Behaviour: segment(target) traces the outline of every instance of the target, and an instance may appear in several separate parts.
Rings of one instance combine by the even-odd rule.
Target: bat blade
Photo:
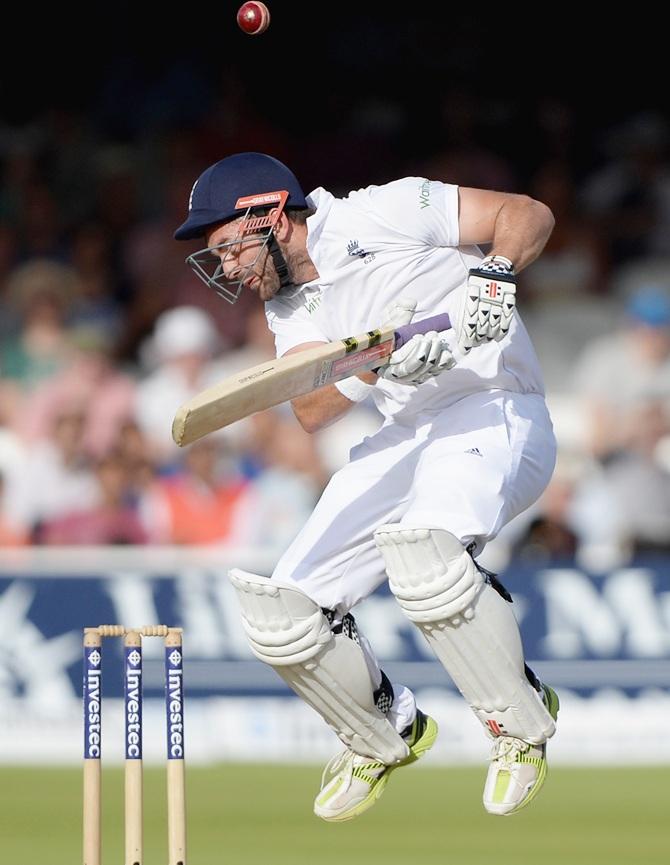
[[[391,327],[374,330],[362,335],[332,342],[251,367],[230,377],[190,399],[177,410],[172,427],[173,440],[180,446],[185,446],[208,434],[255,413],[272,407],[352,375],[382,366],[388,356],[416,333],[448,329],[450,325],[447,315],[438,315],[414,324],[395,329]]]

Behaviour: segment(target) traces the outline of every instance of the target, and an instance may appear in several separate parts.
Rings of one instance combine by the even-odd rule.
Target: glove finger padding
[[[432,341],[431,334],[416,334],[402,347],[390,355],[388,369],[392,377],[403,377],[416,372],[425,365]]]
[[[427,371],[422,374],[418,373],[414,376],[412,382],[402,381],[400,383],[422,384],[429,379],[433,378],[442,372],[450,369],[456,365],[456,361],[451,351],[447,348],[443,348],[437,360]],[[415,377],[419,374],[419,378]]]
[[[453,354],[447,344],[443,342],[443,346],[436,367],[440,371],[452,369],[456,364],[456,360]]]
[[[501,336],[498,339],[502,339],[509,331],[514,315],[516,307],[516,298],[515,294],[507,294],[503,302],[500,329]]]
[[[448,344],[442,335],[434,331],[423,335],[417,334],[404,346],[391,354],[388,365],[384,368],[380,374],[385,379],[405,384],[419,384],[456,364]]]
[[[426,364],[431,368],[439,365],[440,359],[444,351],[445,343],[441,337],[434,331],[434,337],[431,342],[426,360]]]

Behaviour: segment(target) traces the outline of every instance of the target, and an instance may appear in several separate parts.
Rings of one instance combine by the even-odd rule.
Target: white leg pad
[[[391,589],[406,616],[420,628],[430,646],[489,734],[515,737],[533,744],[541,744],[555,733],[555,724],[540,695],[526,678],[522,645],[518,625],[509,604],[488,584],[459,540],[448,532],[440,529],[409,529],[399,525],[384,525],[375,534],[376,544],[384,559]]]
[[[274,667],[283,680],[303,699],[319,713],[344,743],[358,754],[376,759],[390,765],[409,756],[408,746],[384,715],[375,705],[373,695],[375,687],[370,676],[363,651],[354,641],[343,635],[334,635],[326,618],[318,605],[294,586],[286,586],[263,577],[234,569],[230,571],[230,579],[237,592],[242,610],[243,625],[254,656]]]

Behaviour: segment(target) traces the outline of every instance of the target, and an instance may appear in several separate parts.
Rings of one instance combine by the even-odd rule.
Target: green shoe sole
[[[349,811],[335,817],[324,817],[319,815],[324,821],[334,823],[345,822],[359,816],[373,806],[382,794],[393,771],[399,768],[415,762],[433,746],[438,734],[438,725],[430,716],[426,716],[426,726],[423,733],[416,743],[410,747],[410,753],[405,759],[394,765],[390,766],[373,787],[367,797]]]

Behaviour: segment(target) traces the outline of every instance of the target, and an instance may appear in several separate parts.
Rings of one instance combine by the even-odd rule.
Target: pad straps
[[[322,611],[330,625],[334,635],[342,634],[360,646],[361,644],[355,619],[351,613],[345,614],[340,623],[333,625],[335,613],[332,609],[322,608]],[[381,681],[379,686],[373,693],[373,698],[376,708],[386,716],[393,705],[395,696],[392,684],[384,672],[380,669]]]

